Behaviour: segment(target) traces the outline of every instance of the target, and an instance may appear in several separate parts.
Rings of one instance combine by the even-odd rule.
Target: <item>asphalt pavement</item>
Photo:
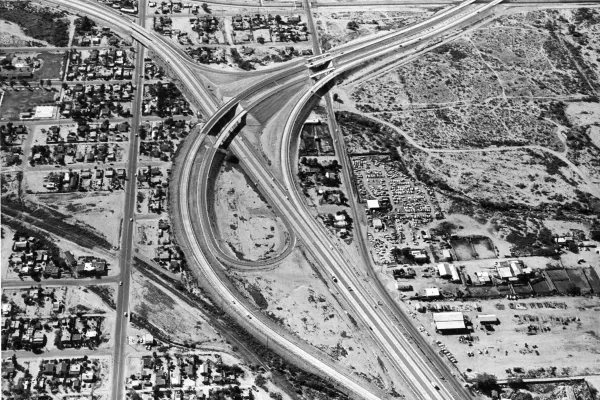
[[[136,178],[139,141],[138,132],[140,124],[141,108],[144,81],[143,77],[145,48],[138,41],[136,54],[135,77],[136,93],[134,103],[132,107],[133,113],[129,154],[129,163],[127,171],[127,180],[125,188],[125,203],[123,217],[123,227],[121,239],[121,254],[119,259],[121,264],[121,275],[122,285],[118,287],[116,307],[115,344],[113,359],[113,372],[112,399],[122,399],[125,387],[125,380],[127,329],[130,316],[129,306],[133,255],[133,241],[136,198],[137,176]],[[145,15],[145,9],[147,2],[141,1],[139,11],[141,15]],[[140,22],[143,28],[145,19],[141,17]]]
[[[174,47],[159,35],[115,16],[98,5],[86,2],[85,6],[71,0],[50,0],[76,8],[131,32],[134,38],[149,46],[167,62],[173,72],[207,114],[211,115],[219,108],[213,95],[208,94],[196,73],[207,68],[193,64],[181,49]],[[124,346],[126,342],[127,319],[122,316],[129,306],[129,294],[133,225],[129,220],[134,217],[135,197],[135,173],[137,161],[136,151],[138,141],[134,135],[130,150],[129,180],[126,189],[125,221],[122,239],[122,265],[123,285],[118,295],[117,304],[117,317],[113,398],[122,399],[124,387]],[[377,338],[391,356],[402,357],[402,364],[411,365],[411,373],[417,376],[418,385],[428,385],[427,379],[423,373],[421,364],[411,359],[413,352],[406,349],[393,337],[396,331],[385,318],[373,310],[367,299],[368,295],[361,293],[348,293],[353,290],[344,286],[340,290],[356,310],[360,310],[373,325],[372,329],[378,332]],[[306,219],[301,206],[294,204],[294,209],[290,210],[297,222],[303,225],[298,228],[307,244],[311,247],[327,268],[340,274],[341,280],[352,285],[357,285],[356,277],[347,268],[345,259],[332,245],[330,249],[325,246],[329,241],[326,235],[314,234],[321,229]],[[280,346],[290,353],[304,360],[363,396],[373,399],[373,394],[322,360],[315,359],[292,343],[280,338],[269,326],[253,319],[249,324],[259,331],[273,336]],[[210,263],[197,244],[192,242],[192,256],[189,261],[200,267],[210,283],[217,288],[222,299],[230,304],[236,298],[226,287],[213,269],[219,267]],[[249,157],[247,161],[251,164],[251,173],[257,175],[261,184],[271,181],[271,177],[254,154],[243,148],[239,142],[234,141],[232,148],[239,153]],[[185,186],[181,187],[182,222],[188,232],[194,232],[189,225],[188,182],[184,178]],[[279,183],[275,181],[272,195],[276,200],[277,205],[283,209],[290,207],[288,196],[284,195]],[[423,389],[425,398],[442,398],[429,387]],[[138,84],[135,106],[136,111],[140,109],[141,93],[141,84]],[[185,160],[184,170],[187,175],[195,158]],[[202,142],[194,142],[191,154],[196,155]],[[142,49],[138,53],[138,74],[141,69]],[[390,50],[372,52],[374,57],[387,54]],[[243,307],[236,307],[239,314],[250,311]],[[139,112],[132,125],[136,128],[139,124]],[[359,63],[350,62],[348,68],[358,66]],[[261,75],[268,76],[269,70],[264,70]],[[143,8],[139,10],[142,16],[146,14]]]

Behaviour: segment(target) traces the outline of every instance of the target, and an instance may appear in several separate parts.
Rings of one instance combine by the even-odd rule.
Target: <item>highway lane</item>
[[[343,137],[341,143],[334,141],[334,147],[342,168],[343,180],[347,182],[347,186],[351,188],[351,183],[349,171],[346,161],[346,156],[345,149],[342,148],[343,142]],[[337,128],[335,124],[335,116],[332,107],[330,91],[325,96],[329,127],[333,135]],[[401,364],[397,369],[400,374],[414,393],[418,393],[422,389],[413,385],[411,377],[404,373]],[[305,6],[309,16],[308,21],[310,29],[316,32],[316,27],[313,21],[310,0],[305,0]],[[351,209],[355,223],[355,231],[360,225],[360,221],[357,215],[357,210],[355,204],[351,204]],[[313,46],[315,54],[320,55],[322,54],[319,44],[318,33],[313,38]],[[358,233],[357,237],[359,244],[359,250],[366,249],[365,239]],[[334,276],[339,276],[338,283],[345,288],[348,284],[338,272]],[[295,156],[293,160],[288,160],[288,165],[297,165],[297,159]],[[388,357],[393,360],[396,354],[387,352]],[[369,255],[368,251],[360,254],[364,258]],[[368,329],[373,329],[368,321],[363,321],[368,325]],[[398,37],[398,35],[385,35],[392,38]],[[362,315],[363,310],[358,310],[354,309],[355,313],[358,311]],[[289,148],[289,144],[284,142],[284,147]],[[386,347],[380,341],[381,349]],[[423,382],[428,388],[430,382]],[[467,3],[463,3],[458,9],[462,8]],[[358,52],[362,46],[358,46]],[[298,154],[295,150],[292,154]],[[405,362],[407,357],[403,355]],[[351,195],[351,201],[354,200]],[[377,43],[382,43],[382,40]],[[451,13],[449,11],[446,15]]]
[[[368,240],[361,224],[362,219],[359,213],[359,208],[351,174],[351,164],[346,151],[343,135],[338,126],[334,116],[331,98],[328,93],[326,100],[328,112],[330,117],[328,122],[334,139],[334,144],[339,160],[342,171],[343,179],[349,191],[349,195],[352,217],[355,222],[354,226],[356,239],[359,246],[359,251],[367,268],[366,272],[374,280],[381,298],[381,305],[385,304],[392,314],[415,342],[415,344],[424,355],[438,375],[448,382],[455,398],[462,399],[468,398],[461,382],[456,380],[454,375],[444,361],[432,348],[423,337],[403,310],[397,305],[389,292],[376,273],[368,247]]]
[[[439,398],[439,394],[436,392],[431,392],[432,388],[427,384],[427,378],[420,374],[419,381],[420,388],[416,390],[421,395],[425,392],[430,392],[426,394],[427,398]],[[388,348],[388,353],[404,353],[402,346],[395,345],[395,349]],[[377,328],[379,332],[388,329],[379,321],[377,321]],[[243,154],[240,149],[236,149],[237,140],[236,138],[232,144],[232,148],[239,154]],[[385,341],[393,341],[389,329],[385,334]],[[247,153],[247,158],[251,163],[253,158],[253,154]],[[264,182],[266,178],[268,182],[268,175],[260,177],[259,181]],[[183,199],[180,203],[184,204],[183,209],[185,214],[185,212],[187,205]],[[309,240],[307,243],[311,244],[316,247],[317,244]],[[412,368],[415,373],[419,374],[418,368]],[[409,357],[405,356],[405,362],[410,362]],[[291,210],[290,214],[294,214],[295,210]],[[253,173],[257,171],[253,168],[251,170]],[[227,132],[227,128],[222,132]],[[349,297],[347,292],[345,297]],[[377,316],[373,317],[377,320]],[[185,218],[183,218],[183,219],[185,223]],[[326,253],[324,256],[327,257]],[[366,311],[369,312],[368,308]],[[343,291],[347,289],[342,289]],[[380,337],[382,336],[380,332]]]
[[[307,213],[303,212],[302,200],[293,198],[297,195],[294,189],[288,190],[289,186],[284,188],[279,185],[269,171],[265,169],[253,152],[252,148],[240,137],[236,137],[231,145],[232,149],[243,157],[249,168],[250,173],[259,181],[275,183],[262,186],[276,206],[287,211],[295,226],[298,235],[306,245],[307,250],[318,260],[324,272],[323,276],[330,277],[335,276],[338,280],[337,288],[354,310],[356,318],[363,322],[363,326],[374,332],[376,341],[388,356],[388,362],[395,364],[395,368],[404,378],[406,384],[411,387],[413,398],[428,399],[444,399],[432,386],[430,380],[421,371],[423,367],[417,365],[411,354],[407,350],[407,346],[400,343],[398,339],[403,334],[395,332],[374,312],[373,307],[374,302],[365,298],[360,292],[361,284],[354,275],[354,271],[349,271],[345,265],[355,264],[345,257],[339,254],[339,250],[333,245],[327,233],[323,231],[321,224]]]
[[[174,68],[178,71],[175,72],[180,72],[180,78],[184,84],[187,82],[193,83],[195,80],[197,84],[197,80],[193,78],[194,77],[189,75],[190,73],[189,68],[185,68],[185,67],[180,65],[176,65]],[[161,52],[162,56],[163,57],[168,59],[170,53],[171,54],[177,54],[178,52],[169,52],[171,51],[166,45],[165,48],[160,48]],[[208,99],[204,98],[199,101],[205,103],[205,107],[206,109],[217,108],[209,102],[213,99]],[[298,354],[298,353],[297,349],[292,345],[290,347],[288,343],[284,343],[283,346],[286,347],[287,345],[288,350],[292,351],[294,353]],[[211,272],[213,270],[210,270],[210,265],[206,264],[205,265],[209,269],[205,268],[202,270]],[[195,248],[194,251],[195,255],[198,256],[198,248]],[[324,368],[321,361],[321,364],[319,364],[320,360],[314,365],[320,365],[321,368]],[[198,97],[203,98],[201,97],[205,97],[201,95],[203,92],[199,92],[201,93],[197,93]],[[336,376],[339,378],[343,379],[343,377],[339,377],[339,374],[335,374],[332,376]],[[216,281],[217,285],[219,284],[218,277],[217,277]],[[187,207],[183,207],[184,213]],[[100,17],[101,17],[103,13],[99,12]],[[163,44],[158,44],[159,47],[163,46],[161,45]],[[197,261],[203,261],[199,259],[198,259]],[[355,388],[355,390],[360,390],[357,388]],[[203,265],[200,262],[199,265]],[[185,223],[185,219],[184,217],[184,221]]]
[[[366,40],[360,39],[343,44],[337,47],[331,51],[321,55],[321,50],[317,48],[317,55],[308,59],[308,64],[311,68],[327,62],[335,60],[351,54],[361,57],[365,56],[364,52],[372,48],[375,50],[381,50],[380,46],[391,43],[396,45],[396,40],[412,33],[422,33],[421,30],[426,29],[434,25],[440,21],[447,21],[447,18],[451,17],[462,11],[475,2],[475,0],[465,0],[454,7],[445,10],[432,16],[432,17],[420,22],[415,23],[399,30],[395,30],[389,33]],[[312,16],[310,12],[309,22],[313,28],[312,31],[316,30]],[[306,0],[307,8],[310,9],[310,3]]]
[[[122,286],[118,286],[116,306],[115,343],[113,358],[113,382],[111,394],[111,399],[123,399],[125,380],[127,329],[130,316],[129,306],[131,283],[131,269],[133,258],[133,243],[134,225],[133,220],[135,216],[136,194],[137,181],[136,177],[139,141],[138,132],[140,124],[144,80],[143,78],[145,49],[139,41],[137,45],[134,83],[136,87],[135,99],[132,106],[133,114],[130,143],[127,173],[127,179],[125,187],[125,200],[120,254]],[[143,15],[147,3],[143,1],[138,11]],[[141,18],[140,23],[143,28],[145,19]]]
[[[296,124],[295,119],[300,115],[300,111],[304,105],[308,103],[308,100],[318,88],[323,87],[327,81],[333,79],[335,75],[344,72],[337,69],[336,73],[331,73],[327,75],[315,84],[315,88],[307,92],[303,99],[298,104],[295,110],[289,120],[284,131],[285,136],[281,161],[281,165],[287,169],[286,176],[286,187],[287,193],[291,196],[286,196],[286,198],[292,197],[294,203],[298,210],[305,206],[297,190],[295,183],[295,176],[292,171],[291,165],[294,158],[290,156],[291,146],[291,132]],[[370,310],[367,304],[372,295],[362,287],[362,283],[354,280],[354,284],[359,288],[360,296],[357,296],[357,302],[363,303],[368,316],[373,318],[377,323],[378,336],[383,337],[394,342],[394,338],[403,339],[402,332],[397,332],[396,336],[387,330],[387,326],[393,326],[393,321],[385,323],[378,320],[378,316],[373,314],[369,315]],[[423,371],[427,371],[427,377],[420,373],[414,365],[410,367],[415,374],[414,377],[418,381],[421,388],[426,390],[431,388],[430,382],[435,382],[434,385],[444,388],[445,396],[454,397],[445,388],[436,376],[430,370],[420,355],[413,351],[414,360],[420,359],[418,368]],[[352,277],[353,273],[344,266],[344,256],[341,254],[337,254],[339,265],[333,259],[329,267],[334,271],[342,272],[349,281],[353,281]],[[318,247],[322,241],[330,242],[326,231],[318,241],[312,244]],[[467,17],[462,17],[453,23],[446,26],[444,30],[454,26],[465,21]],[[433,36],[438,29],[433,32],[429,32],[422,37],[415,40],[415,43],[421,43],[422,39]],[[313,234],[323,230],[322,225],[313,223],[312,230]],[[351,69],[352,65],[366,60],[353,61],[342,69]],[[499,2],[499,0],[485,6],[489,9]],[[480,13],[482,9],[478,9],[471,17]],[[332,254],[338,250],[331,245]],[[401,348],[403,344],[396,344],[397,349]],[[307,223],[312,222],[309,217],[306,218]],[[325,257],[329,256],[328,252],[323,252]],[[429,396],[435,396],[437,393],[429,393]],[[407,347],[411,347],[408,343],[404,343]],[[384,54],[385,50],[379,53]],[[374,56],[378,56],[376,52]],[[417,386],[416,390],[420,390]]]
[[[192,224],[191,212],[195,212],[189,203],[190,184],[196,185],[190,181],[195,163],[195,157],[187,157],[181,167],[179,196],[180,226],[186,233],[183,237],[183,241],[190,251],[188,252],[191,256],[189,262],[201,267],[200,271],[207,284],[211,286],[227,304],[228,309],[232,310],[254,330],[269,335],[271,342],[298,358],[318,369],[325,375],[339,382],[362,397],[368,399],[378,399],[379,397],[352,379],[341,373],[325,361],[319,359],[298,346],[259,319],[245,317],[255,313],[254,311],[237,301],[236,297],[222,281],[213,268],[206,254],[201,250],[200,241],[203,232],[198,233]],[[197,154],[204,145],[204,137],[199,136],[199,140],[193,142],[188,154]],[[212,154],[216,152],[215,146],[209,146]],[[207,176],[207,169],[199,175]],[[202,163],[200,165],[206,167],[207,163]],[[203,161],[210,157],[202,157]]]
[[[216,237],[219,236],[218,231],[209,217],[215,213],[212,209],[212,202],[209,200],[208,191],[203,185],[199,184],[197,188],[197,196],[191,196],[192,208],[198,210],[198,216],[203,219],[204,225],[210,232],[206,237],[206,242],[210,253],[216,256],[219,261],[235,268],[244,267],[263,267],[273,265],[278,263],[285,259],[293,250],[296,244],[296,236],[292,227],[285,216],[278,209],[276,212],[283,222],[289,235],[289,241],[286,245],[286,249],[279,254],[260,261],[250,261],[240,260],[230,256],[223,251]],[[276,93],[281,91],[283,87],[288,87],[308,82],[306,74],[299,75],[286,73],[280,75],[281,79],[266,82],[263,89],[259,91],[254,89],[246,91],[242,93],[245,97],[239,96],[246,104],[259,104],[267,99]],[[252,109],[243,109],[234,116],[229,125],[222,131],[226,132],[232,129],[237,129],[235,121],[241,121],[248,113]],[[225,134],[219,136],[213,147],[218,148],[227,137]],[[210,159],[214,158],[214,153],[207,158]],[[257,98],[253,99],[255,93]]]
[[[337,124],[333,108],[331,92],[325,93],[326,109],[328,116],[328,125],[333,138],[335,151],[341,166],[342,178],[348,188],[352,217],[354,221],[355,236],[359,252],[367,268],[367,274],[374,278],[378,287],[379,293],[385,294],[381,300],[376,300],[381,306],[386,305],[393,315],[401,320],[401,324],[409,333],[421,351],[430,354],[425,355],[439,376],[444,378],[451,386],[456,398],[464,398],[467,394],[462,386],[454,377],[442,360],[435,353],[422,337],[408,317],[396,304],[376,273],[368,247],[368,239],[362,228],[362,219],[359,213],[359,206],[354,188],[351,171],[351,164],[345,146],[344,137]],[[470,3],[462,2],[460,8],[446,11],[446,15],[456,14],[460,9]],[[315,39],[317,49],[316,54],[322,54],[318,45],[318,38]],[[306,1],[306,6],[310,16],[310,2]],[[296,165],[297,159],[290,160],[290,165]],[[313,24],[312,17],[308,22]],[[314,25],[309,25],[314,30]]]

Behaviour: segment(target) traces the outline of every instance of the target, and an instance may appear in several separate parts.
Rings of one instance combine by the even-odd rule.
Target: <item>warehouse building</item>
[[[463,312],[443,312],[441,313],[433,313],[433,319],[436,326],[436,330],[442,333],[449,333],[453,331],[464,331],[466,328]]]

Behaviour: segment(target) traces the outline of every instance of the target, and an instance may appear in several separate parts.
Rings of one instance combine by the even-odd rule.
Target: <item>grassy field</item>
[[[41,68],[35,71],[34,75],[34,79],[58,79],[62,78],[62,68],[65,57],[64,53],[59,54],[46,52],[40,54],[39,58],[43,59],[43,64]]]
[[[63,47],[68,45],[69,39],[69,27],[70,23],[67,18],[62,18],[62,14],[53,12],[48,9],[32,6],[28,1],[16,1],[12,2],[8,2],[0,6],[0,13],[3,19],[18,24],[26,34],[36,39],[44,40],[56,46]]]
[[[27,90],[13,91],[5,91],[0,108],[0,120],[10,120],[19,119],[19,114],[32,109],[36,106],[41,105],[50,105],[54,103],[54,99],[55,93],[35,88],[31,91]]]

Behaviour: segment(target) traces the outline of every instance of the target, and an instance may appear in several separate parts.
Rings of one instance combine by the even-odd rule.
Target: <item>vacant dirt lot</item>
[[[314,19],[318,30],[322,48],[325,50],[332,48],[359,38],[364,38],[368,36],[381,35],[393,30],[419,22],[428,18],[441,8],[393,7],[387,10],[380,10],[381,7],[364,7],[362,11],[341,11],[331,12],[321,11],[314,14]]]
[[[199,344],[221,340],[219,334],[209,325],[209,321],[196,310],[192,309],[183,302],[149,281],[138,272],[134,271],[132,277],[132,310],[150,323],[170,336],[171,340],[182,343],[186,342]]]
[[[362,334],[353,317],[345,313],[333,294],[337,289],[327,287],[311,266],[301,251],[296,250],[277,267],[266,272],[236,272],[231,276],[235,285],[264,312],[281,325],[302,339],[325,352],[333,359],[378,386],[390,388],[391,378],[389,372],[381,367],[374,344]]]
[[[547,369],[551,366],[558,366],[557,375],[564,372],[570,375],[596,374],[600,372],[600,354],[598,350],[600,343],[600,300],[592,298],[553,297],[519,301],[525,305],[519,309],[511,309],[507,300],[477,302],[482,308],[481,313],[474,311],[474,303],[447,303],[452,305],[473,306],[473,311],[465,311],[465,315],[472,320],[475,328],[473,346],[458,341],[459,335],[442,335],[435,333],[431,312],[423,314],[416,312],[416,318],[430,334],[432,340],[440,340],[459,362],[457,366],[462,373],[469,367],[475,372],[487,372],[505,378],[507,368],[520,367],[529,370],[542,367]],[[501,322],[486,332],[477,321],[477,314],[495,314]],[[539,325],[550,329],[532,336],[527,335],[529,325]],[[565,305],[566,309],[545,307],[545,303]],[[470,350],[476,355],[470,358],[467,354]],[[408,308],[414,311],[413,304],[407,304]]]
[[[255,261],[268,258],[281,252],[289,241],[289,237],[281,220],[253,187],[249,185],[247,178],[240,168],[227,164],[220,172],[215,184],[216,188],[215,197],[215,211],[218,230],[229,248],[222,249],[242,260],[248,260]]]
[[[114,246],[118,246],[121,230],[124,193],[119,191],[111,193],[90,193],[50,194],[36,195],[37,199],[48,206],[64,214],[71,215],[76,219],[95,229],[101,234]]]

